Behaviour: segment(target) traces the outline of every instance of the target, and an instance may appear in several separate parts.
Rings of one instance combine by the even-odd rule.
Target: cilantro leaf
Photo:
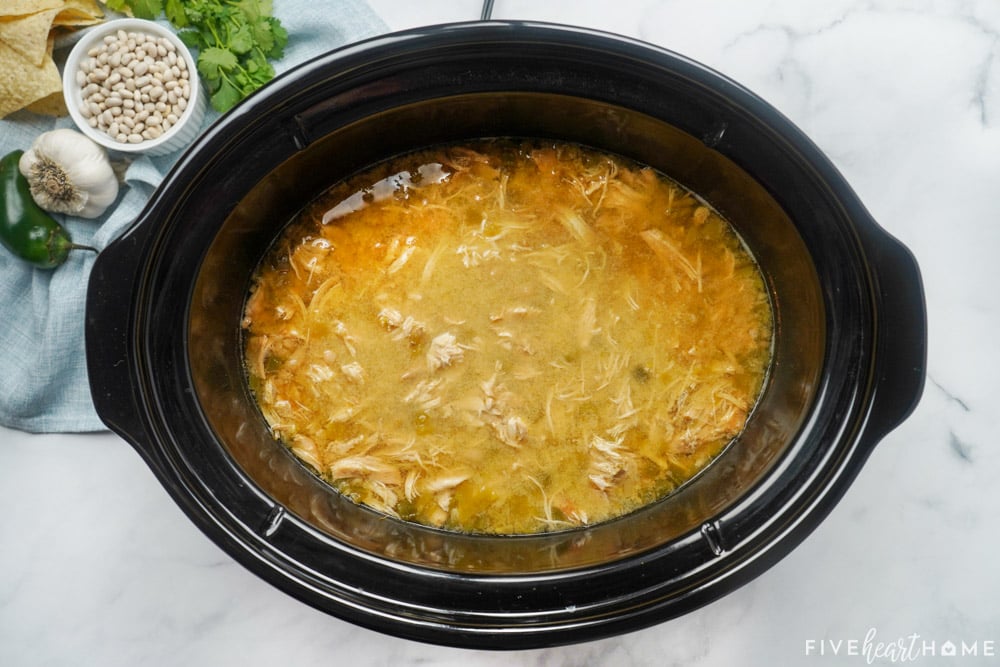
[[[220,112],[226,112],[238,103],[245,96],[235,86],[226,79],[222,79],[219,89],[211,95],[210,100],[213,107]]]
[[[204,48],[206,45],[199,31],[192,29],[186,29],[178,32],[177,35],[182,42],[189,48],[198,49]]]
[[[184,3],[180,0],[165,0],[164,9],[164,13],[169,21],[177,28],[184,28],[189,24],[184,9]]]
[[[190,25],[197,25],[201,24],[205,21],[204,14],[202,10],[203,3],[196,0],[193,2],[185,4],[184,11],[186,19]]]
[[[275,47],[275,38],[270,24],[265,19],[261,19],[251,24],[250,28],[254,40],[256,44],[260,49],[262,53],[267,54]]]
[[[229,34],[229,50],[238,55],[244,54],[250,51],[254,45],[254,41],[251,29],[246,23],[241,23],[238,28]]]
[[[208,79],[217,79],[221,77],[224,72],[230,71],[237,67],[238,63],[237,57],[229,50],[217,47],[209,47],[202,50],[199,55],[197,65],[199,73]]]
[[[163,6],[161,0],[131,0],[129,4],[135,17],[145,19],[155,19],[163,10]]]
[[[234,4],[243,14],[246,18],[248,22],[253,23],[262,17],[271,13],[270,2],[265,3],[258,0],[240,0]]]
[[[274,59],[279,59],[283,56],[284,48],[288,42],[288,33],[277,18],[269,16],[264,20],[269,24],[274,40],[273,47],[265,51],[269,58]]]

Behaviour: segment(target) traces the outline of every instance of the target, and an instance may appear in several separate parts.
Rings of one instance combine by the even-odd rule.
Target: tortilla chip
[[[25,57],[30,64],[41,65],[46,56],[47,41],[52,22],[59,10],[54,8],[10,20],[0,21],[0,41],[13,50]]]
[[[25,107],[26,110],[43,115],[58,117],[64,116],[68,114],[68,110],[66,106],[65,99],[61,91],[59,91],[39,99]]]
[[[85,27],[102,23],[104,20],[103,16],[92,16],[78,13],[72,12],[63,12],[57,15],[52,24],[53,28],[72,28]]]
[[[0,42],[0,119],[37,101],[56,93],[62,89],[62,84],[58,69],[51,57],[45,57],[40,65],[30,62],[21,54],[10,47],[5,42]]]
[[[97,0],[63,0],[63,5],[66,10],[74,10],[94,16],[103,16],[104,12]]]
[[[96,0],[0,0],[0,118],[25,108],[33,112],[50,115],[65,115],[67,111],[62,94],[62,83],[59,72],[52,58],[54,36],[69,29],[100,23],[104,18],[104,12]]]
[[[3,0],[0,4],[0,18],[14,16],[21,16],[35,13],[46,10],[61,8],[64,4],[64,0]]]
[[[56,16],[53,22],[53,26],[61,26],[78,27],[92,25],[102,22],[104,18],[104,13],[95,0],[65,0],[64,6]]]

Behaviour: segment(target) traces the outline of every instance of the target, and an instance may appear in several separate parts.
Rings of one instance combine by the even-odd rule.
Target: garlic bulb
[[[117,197],[119,185],[106,153],[100,146],[79,132],[69,129],[57,129],[39,135],[29,150],[25,151],[19,162],[19,169],[29,183],[31,195],[39,206],[48,211],[88,218],[98,218]]]

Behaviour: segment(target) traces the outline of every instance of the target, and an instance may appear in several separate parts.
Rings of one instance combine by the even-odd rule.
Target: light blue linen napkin
[[[72,251],[66,263],[52,271],[34,269],[0,246],[0,425],[31,432],[84,432],[106,430],[93,408],[88,382],[84,336],[86,289],[95,254],[85,251]],[[319,3],[309,0],[275,0],[274,11],[290,35],[284,57],[273,65],[278,73],[342,45],[387,31],[385,25],[365,3],[358,0],[335,0]],[[132,223],[182,151],[156,158],[141,157],[129,164],[118,199],[101,218],[90,220],[56,215],[76,242],[102,250]],[[0,157],[16,149],[26,150],[40,133],[59,127],[74,127],[70,118],[52,119],[20,111],[0,121]],[[203,123],[202,131],[219,117],[210,108]]]

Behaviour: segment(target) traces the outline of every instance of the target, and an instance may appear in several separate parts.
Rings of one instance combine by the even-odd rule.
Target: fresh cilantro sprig
[[[185,45],[198,51],[197,68],[215,109],[224,112],[271,80],[275,72],[270,62],[281,58],[288,41],[288,34],[278,19],[272,15],[272,0],[107,0],[106,4],[111,10],[122,11],[130,10],[137,18],[154,19],[164,15],[178,31],[178,35]]]

